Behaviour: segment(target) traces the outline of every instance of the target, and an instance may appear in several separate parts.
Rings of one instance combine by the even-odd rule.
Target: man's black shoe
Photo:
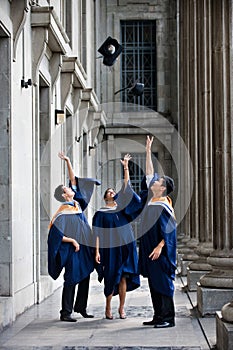
[[[157,320],[156,322],[156,319],[152,319],[151,321],[145,321],[144,320],[143,325],[147,326],[151,326],[156,324]]]
[[[156,323],[154,324],[154,328],[165,328],[172,327],[176,326],[173,324],[175,323],[169,322],[163,321],[165,322]]]
[[[60,320],[62,321],[71,322],[76,322],[77,320],[73,318],[69,315],[64,315],[66,316],[60,316]]]
[[[84,311],[75,311],[81,314],[84,318],[94,318],[94,315],[88,314],[87,314],[86,310]]]

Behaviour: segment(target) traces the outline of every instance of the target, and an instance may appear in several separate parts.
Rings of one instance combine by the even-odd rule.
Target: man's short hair
[[[174,191],[175,186],[174,185],[174,180],[168,176],[165,175],[161,177],[165,180],[165,182],[164,186],[166,187],[166,195],[167,195]]]
[[[65,186],[62,185],[60,185],[56,187],[54,194],[54,198],[60,202],[65,202],[65,198],[62,196],[64,193],[63,187]]]

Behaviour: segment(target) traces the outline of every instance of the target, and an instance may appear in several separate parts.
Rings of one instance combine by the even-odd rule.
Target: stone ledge
[[[190,269],[188,265],[187,268],[187,280],[188,290],[191,291],[196,291],[197,289],[197,282],[199,282],[200,277],[201,277],[205,274],[209,272],[210,271],[205,270],[199,271],[195,270],[195,271]]]
[[[11,324],[12,324],[15,319],[13,315],[13,298],[11,297],[0,297],[0,331],[1,331],[7,326]]]
[[[216,337],[217,343],[216,341],[217,349],[222,350],[226,350],[233,349],[233,323],[230,323],[226,322],[222,319],[222,315],[220,311],[217,311],[216,314]]]
[[[232,300],[233,290],[233,289],[229,289],[211,288],[203,287],[198,281],[197,286],[197,306],[198,310],[202,316],[207,315],[215,314],[217,311],[221,310],[224,305],[230,301],[228,300]]]

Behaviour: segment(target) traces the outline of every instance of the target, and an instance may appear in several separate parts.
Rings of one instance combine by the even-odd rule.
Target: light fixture
[[[78,136],[75,136],[75,141],[79,143],[81,139],[82,135]]]
[[[29,88],[27,87],[32,85],[32,80],[30,79],[27,80],[29,81],[25,81],[24,78],[24,76],[21,81],[21,87],[24,88]]]
[[[89,146],[89,154],[90,156],[95,154],[95,146]]]
[[[120,92],[125,90],[129,90],[126,92],[133,94],[135,96],[141,96],[143,94],[144,90],[144,85],[143,83],[139,83],[137,79],[133,84],[129,84],[128,86],[121,89],[115,92],[114,95],[115,95]]]
[[[65,114],[64,110],[60,110],[56,109],[55,112],[55,124],[58,125],[59,125],[65,122]]]

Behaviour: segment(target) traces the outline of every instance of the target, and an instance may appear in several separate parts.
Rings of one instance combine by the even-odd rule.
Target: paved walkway
[[[96,316],[92,319],[84,319],[78,314],[74,314],[77,318],[77,323],[60,322],[59,313],[61,294],[61,289],[57,290],[54,294],[39,305],[33,306],[16,320],[12,326],[0,333],[0,350],[58,350],[113,349],[133,349],[137,350],[144,349],[183,350],[207,350],[212,348],[216,342],[215,317],[199,318],[195,310],[196,300],[196,293],[185,292],[185,279],[177,276],[176,281],[175,303],[176,311],[176,326],[172,328],[158,329],[142,325],[143,320],[150,320],[152,316],[151,302],[146,279],[142,279],[140,288],[127,294],[126,307],[127,319],[123,320],[117,315],[118,297],[113,298],[112,308],[114,319],[108,320],[104,318],[105,299],[103,295],[103,285],[98,282],[94,272],[91,279],[88,311]]]

